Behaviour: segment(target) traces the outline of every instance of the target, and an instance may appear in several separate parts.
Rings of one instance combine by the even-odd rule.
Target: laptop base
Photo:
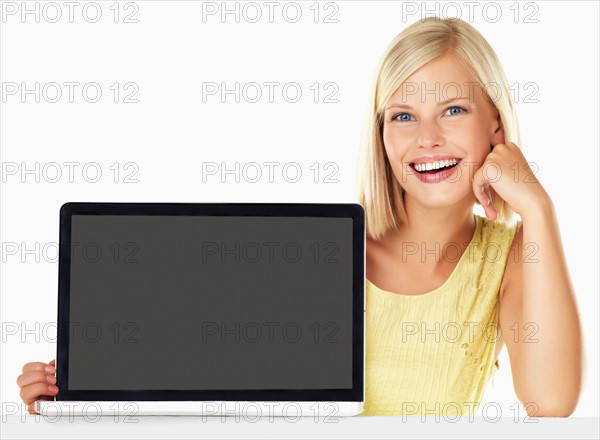
[[[291,402],[269,401],[264,402],[220,401],[36,401],[34,410],[41,415],[55,418],[60,417],[82,417],[95,418],[105,416],[126,416],[179,415],[202,416],[241,416],[254,418],[259,417],[282,417],[293,419],[300,417],[342,417],[355,416],[362,412],[364,406],[363,402]]]

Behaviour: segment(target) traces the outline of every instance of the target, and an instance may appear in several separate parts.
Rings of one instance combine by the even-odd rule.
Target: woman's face
[[[449,206],[466,198],[475,202],[471,181],[475,171],[480,168],[489,152],[491,144],[504,143],[504,133],[499,117],[499,112],[472,75],[449,53],[425,65],[408,78],[387,103],[384,116],[383,141],[395,177],[406,192],[405,197],[413,197],[416,201],[431,207]],[[413,167],[415,163],[429,162],[433,170],[429,173],[421,174]],[[457,165],[446,171],[433,171],[439,166],[453,165],[453,159],[458,161]],[[419,165],[420,170],[426,169],[427,165]],[[490,87],[490,93],[498,89]]]

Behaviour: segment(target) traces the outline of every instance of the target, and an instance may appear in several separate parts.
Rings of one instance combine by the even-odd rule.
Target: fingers
[[[17,379],[17,385],[21,388],[31,385],[35,383],[41,383],[56,384],[56,378],[54,373],[49,373],[45,371],[31,371],[21,374]]]
[[[497,211],[493,203],[492,198],[492,188],[488,185],[484,185],[475,189],[476,196],[483,208],[487,218],[494,220],[497,218]]]
[[[54,385],[48,383],[42,382],[36,382],[32,384],[24,387],[20,390],[20,396],[23,402],[28,405],[36,401],[41,399],[41,397],[46,396],[51,399],[55,397],[58,392],[58,388]]]
[[[479,171],[477,171],[474,178],[473,177],[472,187],[475,197],[484,208],[488,206],[490,200],[487,193],[485,192],[486,188],[486,182],[481,179],[483,178],[478,178],[477,173],[478,175]]]
[[[47,364],[40,362],[30,362],[28,363],[27,363],[23,366],[22,371],[24,373],[32,371],[44,371],[48,366],[48,368],[54,370],[56,365],[52,364]],[[54,372],[56,371],[52,371],[46,370],[49,372]]]
[[[36,414],[34,407],[35,401],[40,400],[53,400],[58,392],[58,388],[56,385],[55,366],[55,362],[51,361],[48,365],[41,362],[31,362],[24,365],[22,374],[17,379],[17,383],[20,388],[20,397],[26,405],[30,414]]]
[[[487,217],[493,220],[497,219],[497,212],[492,200],[492,188],[490,183],[487,179],[487,175],[484,168],[487,165],[485,164],[475,172],[472,182],[472,188],[475,196],[483,208]]]
[[[486,215],[486,216],[492,220],[496,220],[498,215],[496,208],[493,202],[492,190],[491,186],[486,189],[485,193],[488,201],[488,205],[484,208]]]

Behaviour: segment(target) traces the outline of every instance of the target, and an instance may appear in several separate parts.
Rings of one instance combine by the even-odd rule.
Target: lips
[[[410,164],[411,169],[412,169],[419,180],[424,183],[439,183],[445,180],[456,172],[458,166],[462,161],[462,159],[458,159],[458,162],[454,166],[433,170],[418,172],[415,168],[413,163]]]

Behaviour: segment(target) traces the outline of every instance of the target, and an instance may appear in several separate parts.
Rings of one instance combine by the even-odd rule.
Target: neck
[[[475,221],[473,211],[473,203],[471,199],[467,199],[451,206],[432,208],[419,203],[405,193],[405,208],[408,218],[407,223],[401,226],[390,238],[395,250],[402,252],[404,260],[417,263],[437,265],[444,262],[444,256],[448,257],[449,261],[454,259],[458,250],[460,250],[459,258],[474,235],[475,227]]]

